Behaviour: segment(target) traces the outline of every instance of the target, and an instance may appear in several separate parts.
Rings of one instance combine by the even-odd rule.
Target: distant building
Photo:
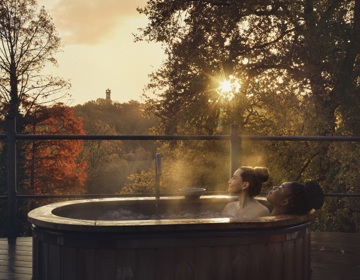
[[[106,91],[106,100],[111,101],[111,91],[112,90],[108,89]]]

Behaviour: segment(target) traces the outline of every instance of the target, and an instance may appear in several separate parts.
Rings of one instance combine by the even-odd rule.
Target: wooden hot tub
[[[310,231],[311,215],[303,216],[290,216],[264,217],[250,220],[221,217],[220,213],[226,203],[234,198],[225,196],[205,196],[198,199],[186,199],[179,197],[167,197],[157,200],[153,198],[124,198],[79,200],[51,204],[32,210],[28,215],[28,219],[33,225],[33,280],[72,279],[134,279],[159,280],[163,279],[206,280],[217,279],[221,280],[242,279],[310,279]],[[208,219],[202,215],[209,215]]]

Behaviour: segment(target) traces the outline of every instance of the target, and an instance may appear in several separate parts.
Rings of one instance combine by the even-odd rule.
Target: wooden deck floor
[[[323,232],[313,232],[311,236],[311,255],[312,261],[311,265],[313,273],[312,280],[360,280],[360,233],[355,234],[349,233],[339,233],[333,232],[329,233]]]
[[[360,234],[339,233],[313,232],[311,245],[312,263],[312,280],[360,280]],[[0,239],[0,280],[30,280],[32,272],[32,241],[31,237],[23,237],[17,239],[15,244],[9,244],[7,239]]]
[[[16,243],[13,244],[9,244],[7,239],[0,239],[0,280],[28,280],[32,279],[32,237],[21,237],[16,239]]]

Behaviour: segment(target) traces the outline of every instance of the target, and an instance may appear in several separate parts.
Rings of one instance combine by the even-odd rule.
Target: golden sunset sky
[[[70,92],[72,96],[70,100],[63,100],[66,104],[72,106],[105,97],[106,88],[111,90],[111,97],[112,101],[125,102],[132,100],[143,101],[141,97],[144,88],[148,82],[148,75],[160,66],[165,57],[160,44],[141,42],[135,43],[133,33],[138,33],[137,29],[146,26],[147,18],[136,11],[136,7],[143,7],[147,0],[38,0],[39,6],[43,6],[52,17],[58,32],[62,40],[62,51],[55,56],[59,64],[58,68],[48,67],[45,71],[69,81],[72,85]]]

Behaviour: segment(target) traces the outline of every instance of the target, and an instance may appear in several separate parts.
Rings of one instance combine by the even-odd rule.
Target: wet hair
[[[269,172],[268,168],[264,167],[255,167],[243,166],[239,168],[242,171],[240,175],[243,181],[248,182],[249,184],[248,192],[249,196],[254,197],[260,194],[261,188],[262,188],[262,184],[268,180],[269,178]]]
[[[309,212],[310,210],[315,209],[317,210],[321,208],[324,202],[324,194],[319,184],[315,181],[309,181],[308,183],[302,184],[298,182],[291,182],[288,189],[289,189],[291,193],[288,199],[287,214],[303,215]]]

